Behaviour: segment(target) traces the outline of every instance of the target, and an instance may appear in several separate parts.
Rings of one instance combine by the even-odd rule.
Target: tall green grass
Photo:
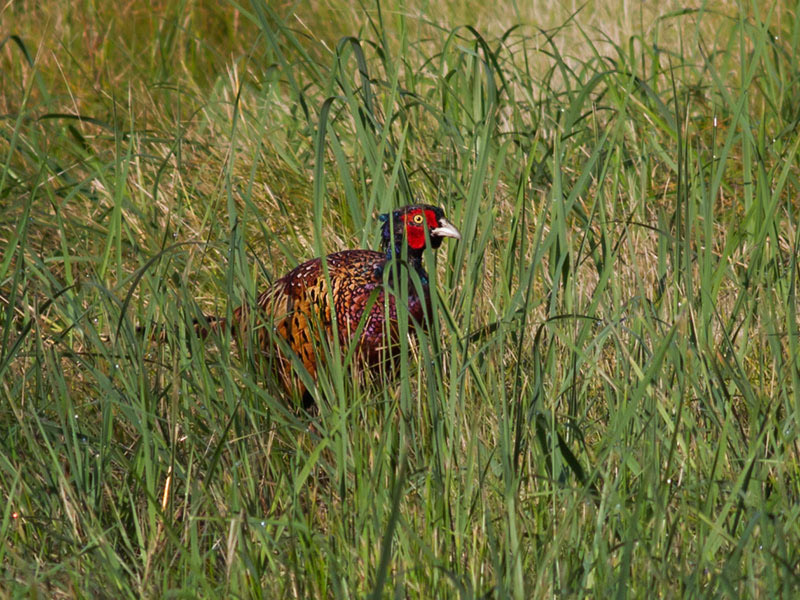
[[[0,216],[0,460],[2,592],[4,596],[227,597],[791,597],[798,593],[798,390],[798,72],[800,29],[795,7],[717,5],[645,15],[633,35],[619,37],[619,24],[588,19],[603,7],[590,5],[550,29],[460,26],[465,17],[434,21],[424,7],[375,5],[356,12],[329,4],[318,15],[280,12],[271,2],[211,9],[190,4],[113,14],[94,6],[79,15],[42,2],[48,28],[38,29],[12,4],[13,36],[2,40]],[[230,336],[198,340],[191,321],[203,313],[227,315],[301,260],[348,247],[376,247],[379,229],[373,215],[416,200],[440,205],[464,237],[426,256],[438,319],[403,356],[396,379],[382,383],[350,377],[348,347],[322,345],[328,364],[313,387],[318,410],[306,415]]]

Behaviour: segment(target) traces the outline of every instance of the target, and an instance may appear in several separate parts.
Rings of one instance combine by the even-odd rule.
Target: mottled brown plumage
[[[438,248],[445,236],[460,239],[459,231],[445,219],[441,208],[425,205],[412,205],[382,216],[382,251],[350,250],[334,253],[326,256],[327,274],[323,270],[322,258],[316,258],[300,265],[275,282],[256,299],[257,312],[252,315],[246,305],[233,312],[232,327],[240,340],[255,340],[258,350],[274,364],[286,389],[302,394],[307,390],[294,371],[286,349],[297,355],[311,376],[316,377],[318,364],[326,355],[320,343],[323,336],[329,344],[334,338],[334,316],[339,341],[343,354],[355,343],[355,363],[379,370],[397,354],[399,337],[395,294],[386,292],[394,287],[398,274],[405,273],[408,280],[409,329],[424,327],[431,310],[427,275],[422,266],[422,254],[429,240],[432,248]],[[417,292],[412,278],[407,275],[412,268],[416,272],[422,287],[422,298]],[[222,320],[209,319],[210,328],[217,329],[225,324]],[[410,270],[394,270],[400,261],[406,261]],[[253,336],[247,335],[250,327],[254,327]]]

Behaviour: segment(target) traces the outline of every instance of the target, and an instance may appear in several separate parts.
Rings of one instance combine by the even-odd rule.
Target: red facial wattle
[[[434,212],[429,210],[418,210],[405,215],[407,242],[410,248],[417,250],[424,248],[426,243],[425,230],[425,221],[427,221],[427,228],[430,232],[438,226],[437,218]],[[419,220],[419,216],[424,216],[423,220]]]

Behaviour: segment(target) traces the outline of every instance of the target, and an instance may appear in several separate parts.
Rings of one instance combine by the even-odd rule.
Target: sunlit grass
[[[794,6],[703,5],[695,9],[623,3],[533,8],[534,14],[455,3],[351,9],[331,3],[291,14],[272,5],[77,7],[40,3],[32,14],[16,3],[1,9],[13,27],[0,49],[4,77],[0,97],[0,377],[2,384],[0,460],[2,589],[12,596],[414,597],[675,596],[790,597],[798,592],[798,429],[797,215],[798,23]],[[330,358],[314,389],[319,411],[306,415],[226,334],[200,341],[191,324],[201,313],[226,315],[300,261],[335,250],[377,245],[375,214],[418,200],[442,206],[464,237],[427,256],[438,321],[400,363],[400,377],[386,384],[352,379],[338,360],[348,348],[320,347]]]

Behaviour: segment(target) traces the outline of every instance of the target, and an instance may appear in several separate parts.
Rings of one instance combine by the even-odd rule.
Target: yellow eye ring
[[[424,220],[424,216],[421,214],[417,214],[415,215],[414,215],[412,221],[416,224],[422,224]]]

